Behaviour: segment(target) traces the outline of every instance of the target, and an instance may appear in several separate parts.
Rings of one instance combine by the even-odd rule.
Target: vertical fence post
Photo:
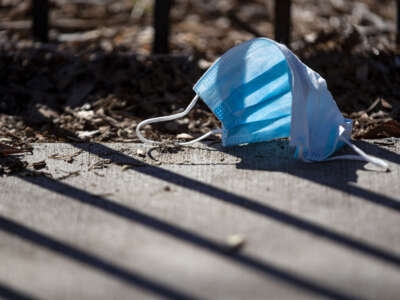
[[[400,0],[397,0],[397,17],[396,15],[397,21],[396,38],[397,45],[400,45]]]
[[[172,4],[172,0],[155,0],[154,13],[153,19],[154,25],[154,29],[153,52],[155,54],[165,54],[169,52],[169,42],[170,20],[170,11]]]
[[[289,46],[291,33],[291,0],[275,0],[275,37],[276,41],[283,43]]]
[[[49,4],[49,0],[33,0],[32,9],[32,26],[33,36],[35,40],[42,42],[48,42],[48,36]]]

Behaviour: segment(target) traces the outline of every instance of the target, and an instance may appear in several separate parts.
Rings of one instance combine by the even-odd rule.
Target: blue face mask
[[[352,121],[343,117],[327,87],[326,81],[317,73],[305,65],[285,46],[266,38],[257,38],[241,44],[231,49],[215,62],[194,86],[194,90],[197,94],[185,111],[175,115],[145,120],[138,125],[136,131],[139,138],[146,143],[158,143],[145,139],[140,132],[140,128],[147,124],[168,121],[182,117],[188,113],[200,98],[204,101],[222,123],[222,129],[215,130],[193,141],[179,144],[186,145],[199,141],[214,133],[222,133],[222,146],[229,146],[268,141],[279,138],[289,137],[291,146],[296,148],[296,156],[308,162],[337,159],[362,159],[386,168],[387,164],[381,160],[366,154],[349,142],[352,129]],[[341,148],[346,143],[357,152],[358,156],[350,155],[338,156],[329,158],[337,149]]]

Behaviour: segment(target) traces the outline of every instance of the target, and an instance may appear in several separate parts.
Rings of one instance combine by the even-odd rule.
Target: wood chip
[[[80,175],[80,171],[79,170],[77,171],[67,172],[67,173],[66,175],[56,178],[56,180],[64,180],[68,178],[78,176]],[[61,170],[64,172],[65,172],[67,171],[65,171]]]
[[[80,150],[72,154],[66,155],[53,154],[47,157],[53,159],[63,160],[68,163],[72,163],[73,162],[75,157],[79,156],[83,151],[84,150]]]
[[[123,165],[121,168],[122,172],[124,172],[129,169],[131,169],[131,166],[129,165]]]
[[[32,167],[36,170],[39,170],[44,168],[47,167],[46,163],[43,159],[42,161],[40,161],[32,163]]]
[[[95,117],[95,114],[93,110],[88,110],[90,111],[80,111],[76,113],[76,116],[79,118],[87,120],[90,120]]]
[[[105,160],[101,160],[97,162],[90,166],[88,170],[91,171],[89,170],[98,169],[103,169],[108,167],[112,162],[112,160],[110,159],[103,159]]]
[[[189,140],[195,138],[191,135],[186,133],[181,133],[175,136],[177,137],[175,138],[180,139]]]
[[[388,102],[382,98],[381,100],[381,104],[383,108],[390,110],[392,109],[392,105]]]
[[[78,137],[79,138],[83,140],[86,140],[100,133],[100,130],[94,130],[92,131],[78,131],[76,132]]]

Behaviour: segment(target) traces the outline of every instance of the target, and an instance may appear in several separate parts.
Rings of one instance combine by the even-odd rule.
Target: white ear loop
[[[371,155],[369,155],[353,144],[347,139],[344,137],[340,136],[339,139],[346,143],[349,146],[359,155],[344,155],[332,157],[326,160],[348,159],[351,160],[359,160],[369,162],[373,164],[386,170],[388,170],[389,166],[386,162],[381,159]]]
[[[143,121],[138,124],[136,128],[136,132],[137,136],[143,143],[150,144],[161,144],[162,142],[155,141],[147,139],[140,133],[140,128],[146,125],[155,123],[171,121],[186,116],[193,108],[199,100],[199,96],[197,94],[183,112],[168,116],[152,118]],[[222,129],[215,129],[191,141],[185,142],[179,142],[175,144],[179,145],[184,146],[193,144],[202,140],[208,137],[213,134],[222,133]]]
[[[357,160],[369,162],[379,167],[381,167],[385,169],[386,170],[390,169],[389,168],[388,164],[384,161],[383,160],[371,155],[366,154],[366,153],[356,146],[350,142],[347,138],[343,136],[343,134],[345,130],[341,125],[339,129],[340,130],[339,137],[339,139],[345,143],[353,149],[358,155],[343,155],[331,157],[326,159],[326,161],[338,160],[342,159],[349,160]],[[298,156],[304,161],[307,162],[312,162],[307,160],[303,157],[303,147],[300,147]]]

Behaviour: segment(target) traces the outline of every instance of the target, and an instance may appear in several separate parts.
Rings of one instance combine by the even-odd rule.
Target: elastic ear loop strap
[[[389,168],[388,164],[384,161],[374,156],[369,155],[353,144],[346,138],[342,136],[339,136],[339,139],[345,143],[353,149],[358,155],[344,155],[336,156],[329,158],[326,159],[326,161],[338,160],[342,159],[349,160],[357,160],[369,162],[375,165],[383,168],[386,170],[390,169]],[[307,162],[311,162],[303,157],[303,147],[300,147],[298,156],[304,161]]]
[[[340,140],[347,144],[350,147],[359,155],[344,155],[332,157],[327,159],[328,160],[346,159],[353,160],[359,160],[369,162],[377,166],[384,168],[385,170],[389,169],[389,168],[388,164],[384,161],[383,160],[371,155],[369,155],[353,144],[346,138],[342,136],[339,136]]]
[[[173,115],[148,119],[141,122],[137,125],[136,130],[137,137],[144,143],[149,144],[161,144],[162,142],[155,141],[147,139],[141,134],[140,129],[144,126],[150,124],[169,121],[184,117],[190,112],[199,100],[199,96],[197,94],[184,111]],[[222,133],[222,129],[215,129],[191,141],[185,142],[181,142],[175,143],[182,146],[189,145],[193,144],[202,140],[208,137],[213,134]]]

